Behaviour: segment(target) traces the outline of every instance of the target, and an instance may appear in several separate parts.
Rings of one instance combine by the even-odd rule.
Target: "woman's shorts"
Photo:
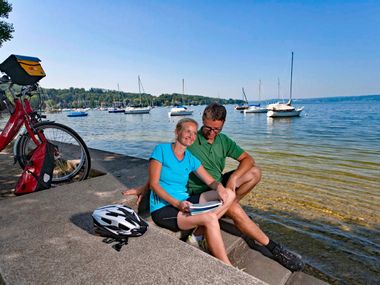
[[[153,219],[154,223],[161,227],[168,229],[175,232],[180,231],[177,221],[177,216],[179,212],[179,209],[171,205],[169,205],[155,211],[151,213],[152,221]],[[191,196],[186,200],[194,204],[199,203],[200,194],[195,194]]]

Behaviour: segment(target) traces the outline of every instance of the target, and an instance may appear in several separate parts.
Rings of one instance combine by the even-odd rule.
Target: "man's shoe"
[[[304,267],[304,263],[301,256],[297,254],[291,252],[280,245],[276,245],[274,249],[272,251],[273,259],[291,271],[301,271]]]
[[[203,238],[199,240],[195,235],[191,234],[192,235],[189,235],[186,242],[191,245],[200,249],[203,251],[208,253],[207,241]]]

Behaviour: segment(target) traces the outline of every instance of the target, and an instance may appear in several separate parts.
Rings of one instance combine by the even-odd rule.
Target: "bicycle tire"
[[[54,183],[59,183],[79,181],[86,179],[88,177],[91,167],[91,158],[87,146],[81,137],[72,129],[64,125],[53,122],[42,122],[34,126],[35,132],[42,131],[47,140],[56,146],[58,150],[57,156],[55,154],[55,164],[52,181]],[[16,159],[23,170],[24,168],[30,158],[33,150],[37,147],[26,131],[17,142],[16,148]]]

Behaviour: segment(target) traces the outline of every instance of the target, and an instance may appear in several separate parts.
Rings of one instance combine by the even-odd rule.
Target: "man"
[[[303,268],[304,264],[299,256],[290,252],[269,238],[250,218],[240,206],[239,201],[253,189],[259,182],[261,178],[261,171],[255,164],[254,159],[231,139],[221,132],[223,128],[226,118],[226,110],[224,106],[216,103],[212,103],[205,108],[202,118],[203,124],[202,128],[198,131],[196,140],[188,149],[199,159],[206,170],[219,182],[236,192],[236,199],[226,213],[233,221],[235,226],[244,234],[267,248],[271,253],[274,259],[288,269],[293,271],[297,271]],[[209,190],[207,186],[196,175],[192,174],[189,176],[188,190],[191,194],[202,193]],[[225,163],[227,157],[237,160],[239,164],[236,170],[223,174]],[[148,188],[148,183],[141,187],[124,192],[125,195],[139,195],[138,203],[143,195]]]

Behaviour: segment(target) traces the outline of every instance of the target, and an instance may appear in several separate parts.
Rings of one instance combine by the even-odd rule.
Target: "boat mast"
[[[138,76],[138,86],[139,90],[140,102],[140,106],[142,106],[142,102],[141,87],[141,80],[139,74]]]
[[[259,80],[259,102],[261,102],[261,80]]]
[[[243,99],[244,102],[245,100],[246,104],[248,104],[248,100],[244,90],[244,87],[242,87]]]
[[[278,81],[277,83],[278,87],[278,98],[280,101],[280,80],[278,76],[277,80],[278,78],[277,82]]]
[[[185,105],[184,98],[184,79],[182,79],[182,104]]]
[[[290,86],[290,98],[288,104],[291,104],[292,102],[292,86],[293,70],[293,54],[294,54],[292,50],[291,65],[291,71]]]

